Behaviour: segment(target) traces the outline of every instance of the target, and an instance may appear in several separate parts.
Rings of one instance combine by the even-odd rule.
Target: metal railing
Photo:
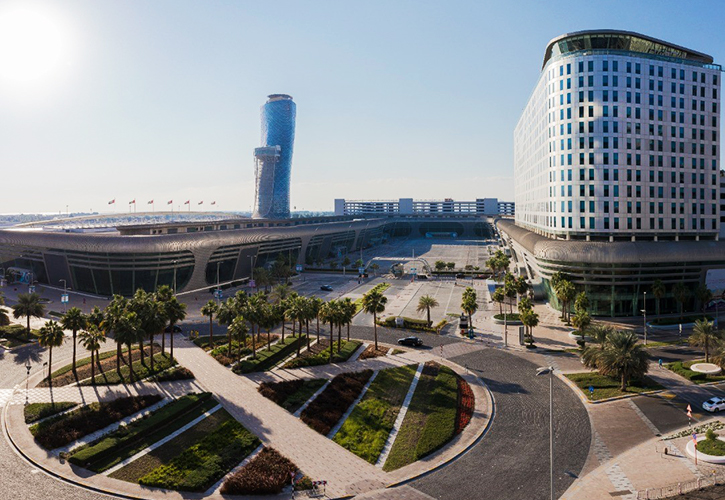
[[[650,488],[643,490],[637,492],[637,500],[648,500],[669,498],[686,493],[717,485],[725,484],[725,472],[702,477],[692,481],[678,483],[656,488]]]

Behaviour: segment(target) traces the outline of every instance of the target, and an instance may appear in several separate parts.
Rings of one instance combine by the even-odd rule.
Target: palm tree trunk
[[[30,315],[28,315],[27,318],[27,333],[29,339],[30,337],[30,331],[31,333],[30,326]]]
[[[427,323],[429,327],[431,326],[430,311],[430,307],[426,307],[427,313]]]
[[[320,325],[319,314],[316,319],[317,323],[317,341],[319,344],[320,336]]]
[[[172,360],[174,356],[173,354],[174,346],[174,341],[173,324],[170,335],[170,356]]]
[[[338,354],[340,353],[341,345],[341,329],[342,323],[338,323]]]
[[[350,322],[348,322],[347,325],[347,340],[349,343],[350,339]]]
[[[309,320],[307,318],[305,321],[306,336],[307,348],[309,351],[310,345],[309,324]]]
[[[256,357],[256,342],[254,335],[254,325],[252,325],[252,340],[251,345],[252,343],[252,349],[253,353],[252,354],[252,358],[255,359]]]
[[[329,362],[332,363],[333,352],[334,336],[334,328],[333,323],[334,322],[330,321],[330,343],[329,347],[330,351],[329,356]]]
[[[267,330],[267,341],[268,345],[267,348],[270,349],[271,349],[271,333],[269,327]]]
[[[120,342],[118,343],[117,344],[117,354],[116,367],[117,373],[120,378],[121,374],[120,365],[122,354],[122,347]]]
[[[151,373],[154,373],[154,335],[152,332],[150,335],[150,357],[150,367]]]
[[[50,384],[52,385],[52,381],[51,377],[52,371],[52,344],[49,348],[49,352],[48,371],[48,379]]]
[[[74,330],[72,330],[73,338],[73,359],[72,366],[73,364],[72,370],[75,376],[76,374],[76,336],[77,332],[74,328]]]
[[[132,384],[133,382],[134,377],[133,364],[132,352],[131,350],[132,346],[129,342],[127,346],[128,347],[129,357],[129,379]]]
[[[211,349],[214,349],[213,334],[213,316],[210,315],[209,317],[210,321],[210,343]]]
[[[283,342],[284,342],[285,326],[285,321],[283,317],[282,322],[281,340]]]
[[[139,339],[138,343],[139,345],[140,357],[141,365],[145,367],[145,359],[144,346],[143,339]]]
[[[95,351],[91,351],[91,378],[91,382],[93,386],[95,383]]]
[[[374,313],[374,339],[375,349],[377,352],[378,348],[378,344],[377,329],[377,320],[376,313]]]
[[[164,332],[162,334],[162,344],[161,351],[163,355],[165,352],[165,341],[166,333],[164,328]]]

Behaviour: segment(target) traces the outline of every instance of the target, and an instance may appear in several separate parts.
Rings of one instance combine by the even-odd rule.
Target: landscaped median
[[[584,372],[582,373],[576,373],[564,374],[564,376],[575,384],[580,390],[585,399],[594,402],[614,398],[631,396],[665,389],[665,388],[650,378],[646,376],[639,380],[629,380],[626,392],[621,390],[621,381],[613,378],[602,375],[596,372]],[[595,390],[590,393],[590,386]]]
[[[300,419],[320,434],[328,435],[353,402],[358,398],[367,382],[373,374],[372,370],[366,370],[355,373],[344,373],[336,376],[327,387],[302,413]]]
[[[24,406],[25,423],[30,424],[65,411],[75,407],[79,404],[78,403],[72,402],[58,402],[54,403],[32,403]]]
[[[318,366],[330,363],[330,352],[329,341],[321,341],[310,347],[310,349],[299,356],[285,363],[284,368],[289,369],[311,366]],[[339,344],[336,340],[332,345],[333,349],[332,363],[346,362],[363,343],[359,341],[348,341],[342,340]],[[323,349],[314,349],[318,346]]]
[[[238,374],[243,374],[268,370],[283,360],[297,350],[298,345],[302,345],[306,340],[306,335],[299,335],[297,336],[289,336],[269,348],[258,351],[255,358],[247,358],[234,365],[233,371]]]
[[[327,382],[323,379],[297,379],[293,380],[273,383],[264,382],[259,386],[258,390],[261,394],[284,408],[291,413],[295,412]]]
[[[698,360],[672,362],[666,365],[667,368],[672,371],[696,384],[703,384],[713,382],[720,382],[725,380],[725,373],[722,372],[719,374],[714,375],[701,372],[697,372],[690,369],[692,365],[706,362],[702,359]]]
[[[231,352],[230,354],[228,339],[224,336],[218,336],[214,338],[214,348],[212,349],[209,336],[201,336],[193,340],[194,344],[200,347],[211,354],[217,361],[224,365],[230,365],[236,359],[252,354],[253,350],[262,350],[278,340],[280,336],[276,334],[265,334],[261,336],[257,335],[248,335],[243,346],[241,342],[232,339]]]

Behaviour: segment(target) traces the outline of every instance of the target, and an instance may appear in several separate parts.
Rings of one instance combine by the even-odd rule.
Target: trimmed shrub
[[[327,387],[300,415],[302,421],[321,434],[327,435],[354,401],[359,396],[368,380],[372,375],[372,370],[365,370],[357,373],[344,373],[336,376]]]
[[[221,494],[248,495],[279,494],[286,485],[291,484],[291,477],[298,470],[296,465],[273,448],[266,447],[240,470],[226,480],[221,489]]]
[[[78,403],[72,402],[59,402],[57,403],[31,403],[24,407],[25,424],[30,424],[37,421],[58,413],[65,411],[78,405]]]
[[[178,366],[163,372],[155,376],[154,378],[156,382],[161,382],[183,380],[189,380],[195,378],[194,374],[188,369],[184,367]]]
[[[257,357],[243,360],[234,366],[233,371],[238,374],[242,374],[268,370],[294,352],[299,344],[306,341],[306,335],[285,337],[285,340],[273,345],[270,349],[264,349],[257,352]]]

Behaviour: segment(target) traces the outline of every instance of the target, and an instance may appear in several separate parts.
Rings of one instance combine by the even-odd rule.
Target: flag
[[[115,199],[112,200],[108,202],[109,205],[114,204],[115,204]]]
[[[130,200],[129,204],[136,204],[136,200],[135,199],[131,201]]]
[[[152,200],[148,201],[147,204],[153,204],[154,202],[153,198]]]
[[[198,204],[198,205],[202,205],[203,203],[203,201],[200,201]]]
[[[190,204],[190,200],[188,200],[183,204],[188,205]]]
[[[167,203],[167,205],[171,205],[173,202],[173,200],[169,200]]]
[[[215,205],[216,203],[217,202],[213,201],[212,200],[211,205]]]

